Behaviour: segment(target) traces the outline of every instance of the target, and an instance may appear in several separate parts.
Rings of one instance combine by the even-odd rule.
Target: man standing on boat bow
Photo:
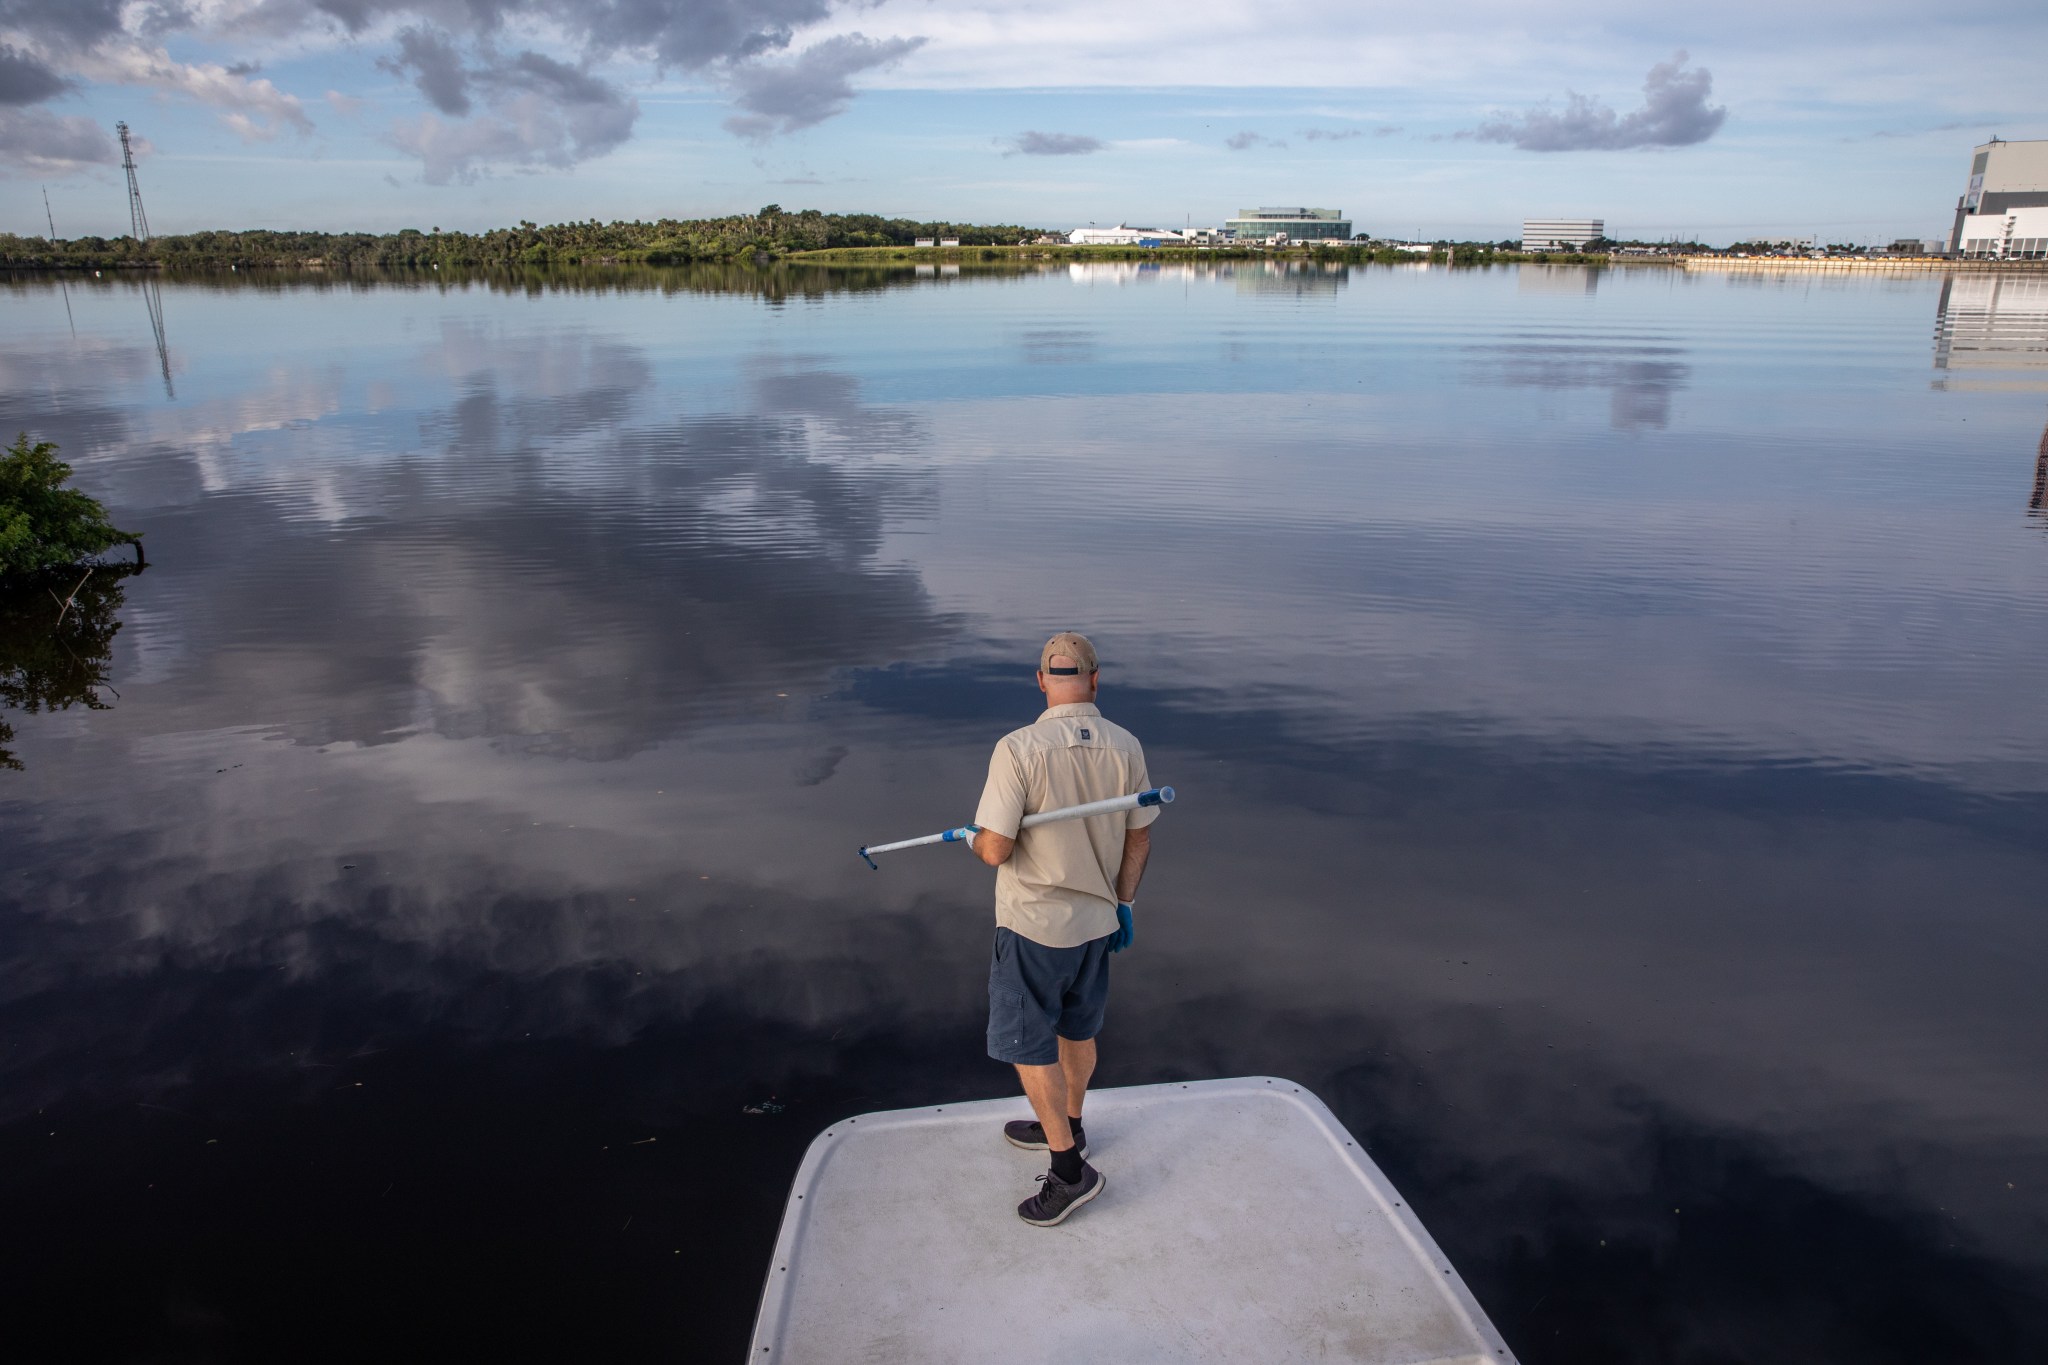
[[[975,820],[973,851],[996,871],[996,928],[989,980],[988,1052],[994,1059],[1015,1065],[1037,1118],[1006,1124],[1003,1137],[1019,1148],[1050,1151],[1050,1168],[1038,1192],[1019,1206],[1020,1217],[1036,1226],[1055,1226],[1104,1189],[1104,1177],[1087,1163],[1082,1114],[1107,998],[1110,955],[1129,945],[1135,933],[1131,906],[1147,863],[1155,806],[1020,829],[1024,815],[1143,791],[1150,786],[1142,746],[1130,733],[1103,718],[1095,705],[1099,679],[1097,653],[1085,635],[1063,631],[1045,643],[1036,679],[1048,706],[1034,723],[1006,735],[995,748]]]

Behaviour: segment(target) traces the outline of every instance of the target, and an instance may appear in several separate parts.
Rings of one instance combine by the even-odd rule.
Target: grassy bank
[[[1264,260],[1345,263],[1412,264],[1428,261],[1466,265],[1529,263],[1551,265],[1669,264],[1669,258],[1612,258],[1601,254],[1529,253],[1502,250],[1485,244],[1443,244],[1425,254],[1366,244],[1306,245],[1275,249],[1235,246],[1213,248],[1055,245],[967,246],[956,248],[876,247],[823,249],[793,253],[790,259],[807,263],[884,265],[910,263],[1091,262],[1135,261],[1191,263]]]

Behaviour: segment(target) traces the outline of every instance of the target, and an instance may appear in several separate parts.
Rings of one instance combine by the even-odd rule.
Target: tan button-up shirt
[[[995,747],[974,824],[1019,841],[1012,857],[996,871],[996,923],[1047,947],[1076,947],[1117,929],[1115,879],[1121,864],[1125,830],[1147,826],[1159,815],[1156,807],[1057,822],[1018,832],[1024,815],[1139,792],[1150,786],[1142,745],[1129,732],[1105,719],[1091,702],[1048,707],[1035,723],[1007,734]]]

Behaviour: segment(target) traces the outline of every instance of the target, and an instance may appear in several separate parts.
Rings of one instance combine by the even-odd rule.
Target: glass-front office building
[[[1226,227],[1232,237],[1239,239],[1262,239],[1284,233],[1290,241],[1350,240],[1353,224],[1342,216],[1341,210],[1300,207],[1262,207],[1241,210],[1238,216],[1227,220]]]

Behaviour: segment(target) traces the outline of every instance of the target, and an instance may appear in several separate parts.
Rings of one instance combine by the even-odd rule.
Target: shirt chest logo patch
[[[1090,729],[1086,727],[1082,727],[1079,731],[1079,735],[1081,739],[1086,740],[1092,739],[1092,733]]]

